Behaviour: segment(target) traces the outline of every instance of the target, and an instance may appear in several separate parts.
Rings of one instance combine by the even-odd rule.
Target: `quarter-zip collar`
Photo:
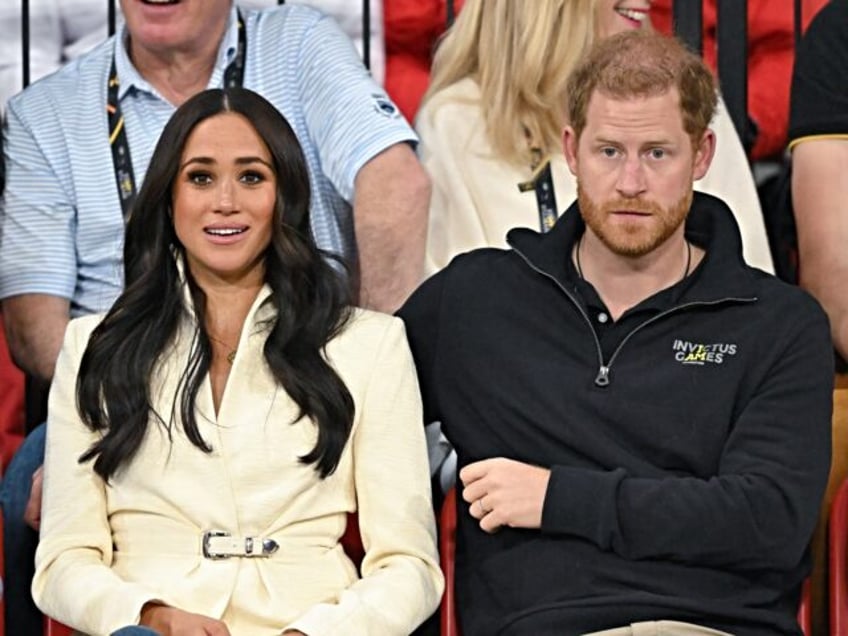
[[[674,313],[699,306],[738,302],[747,303],[756,301],[756,270],[746,266],[741,255],[741,239],[737,225],[729,208],[717,198],[696,192],[685,226],[686,239],[706,250],[704,258],[694,273],[684,282],[676,303],[638,324],[626,334],[608,357],[604,356],[598,335],[584,305],[568,287],[568,259],[577,240],[586,229],[577,202],[572,204],[549,233],[543,234],[521,228],[512,230],[506,239],[517,254],[532,270],[551,279],[572,302],[584,319],[593,337],[598,357],[598,367],[594,383],[599,387],[607,387],[611,382],[612,367],[618,355],[632,338],[645,327]]]
[[[688,285],[681,293],[678,304],[701,303],[712,303],[725,299],[755,300],[756,296],[756,277],[763,274],[747,266],[742,259],[742,244],[738,226],[729,208],[719,199],[703,193],[695,192],[691,209],[686,221],[685,234],[689,241],[705,250],[706,254],[697,271],[698,285]],[[515,228],[508,233],[507,242],[532,267],[554,278],[563,288],[567,288],[567,261],[576,242],[586,229],[576,200],[563,214],[550,232],[543,234],[523,228]]]

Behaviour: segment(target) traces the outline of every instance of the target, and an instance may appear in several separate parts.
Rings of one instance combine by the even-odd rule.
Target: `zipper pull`
[[[603,387],[608,386],[610,382],[609,373],[609,367],[602,365],[599,370],[594,382],[595,382],[596,386]]]

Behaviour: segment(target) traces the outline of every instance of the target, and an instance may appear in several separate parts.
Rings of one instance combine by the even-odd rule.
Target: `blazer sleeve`
[[[81,464],[77,459],[99,437],[85,426],[77,413],[75,389],[79,366],[90,332],[97,323],[97,316],[89,316],[69,323],[62,349],[58,358],[49,398],[41,526],[32,591],[37,606],[46,614],[86,634],[109,634],[123,626],[137,624],[143,604],[157,599],[156,594],[140,585],[125,582],[110,568],[113,552],[107,505],[106,484],[93,470],[93,462]]]
[[[345,633],[367,636],[407,636],[438,607],[444,583],[438,560],[426,448],[416,374],[401,321],[393,319],[382,340],[361,407],[358,425],[353,435],[354,473],[359,525],[366,554],[361,566],[362,577],[341,594],[338,604],[316,604],[286,628],[299,630],[311,636],[328,636]]]

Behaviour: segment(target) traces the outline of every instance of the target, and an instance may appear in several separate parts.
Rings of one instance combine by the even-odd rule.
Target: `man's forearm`
[[[51,380],[68,321],[70,304],[67,299],[41,294],[25,294],[4,299],[2,305],[7,339],[11,355],[17,366],[32,376],[47,381]]]
[[[843,282],[848,280],[848,270],[844,269],[814,267],[811,263],[801,268],[800,282],[801,286],[811,293],[822,305],[828,314],[834,346],[843,358],[848,359],[848,286]],[[841,289],[834,282],[843,281]],[[800,259],[803,263],[805,257],[802,250]],[[833,282],[826,281],[826,277],[833,277]]]
[[[825,309],[830,320],[834,344],[843,357],[848,356],[848,253],[845,247],[848,243],[848,183],[844,177],[848,168],[848,141],[832,139],[803,141],[793,151],[793,170],[792,183],[793,203],[798,235],[800,281],[802,286],[815,296]]]
[[[397,310],[422,280],[430,188],[429,179],[409,146],[405,144],[398,144],[386,150],[363,166],[356,178],[354,209],[354,220],[359,262],[359,305],[390,313]]]

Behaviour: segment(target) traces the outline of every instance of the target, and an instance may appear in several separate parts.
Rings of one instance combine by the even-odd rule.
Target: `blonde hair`
[[[441,41],[434,58],[431,83],[424,98],[425,102],[447,87],[467,77],[473,78],[480,86],[482,110],[488,136],[497,155],[512,163],[526,164],[534,162],[531,148],[537,148],[545,155],[558,152],[565,116],[566,81],[571,71],[591,45],[594,38],[595,0],[467,0],[454,24]]]

